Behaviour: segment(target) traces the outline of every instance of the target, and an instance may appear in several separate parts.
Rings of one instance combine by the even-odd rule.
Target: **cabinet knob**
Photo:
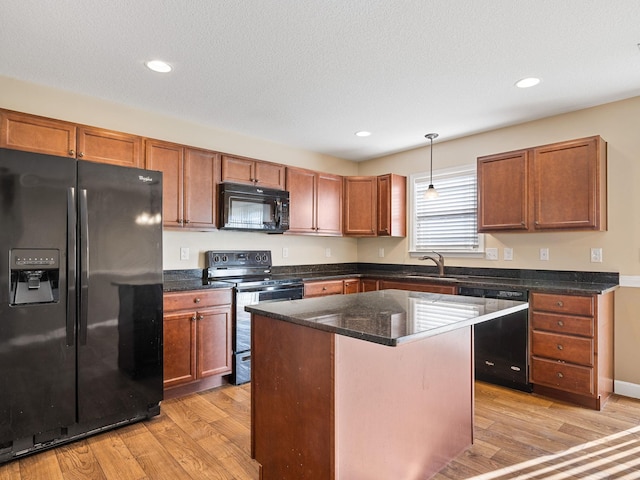
[[[558,372],[557,375],[558,378],[563,378],[564,376],[562,372]]]
[[[194,303],[200,303],[201,299],[198,297],[197,296],[194,300]]]
[[[557,304],[558,307],[563,307],[564,305],[563,301],[558,301]]]
[[[197,318],[198,320],[202,320],[204,318],[202,314],[198,315]]]
[[[562,351],[563,349],[563,345],[559,344],[558,343],[557,348],[558,350]]]
[[[326,287],[322,287],[322,290],[325,291],[328,289]]]
[[[69,156],[75,156],[75,152],[72,148],[70,151],[69,149]]]
[[[557,325],[561,327],[565,326],[564,325],[564,322],[562,320],[558,320]]]
[[[188,219],[184,221],[185,224],[189,224],[190,223],[190,219],[189,221]]]
[[[83,158],[84,157],[84,153],[83,152],[79,152],[78,155],[79,158]]]
[[[193,320],[194,322],[197,318],[195,314],[191,317],[192,322]]]

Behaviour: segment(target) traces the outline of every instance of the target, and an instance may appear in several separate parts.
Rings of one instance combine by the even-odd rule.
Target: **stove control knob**
[[[261,260],[261,258],[260,254],[256,254],[255,260],[259,263]]]
[[[267,254],[263,254],[262,256],[262,260],[263,262],[267,262],[268,261],[268,257]]]
[[[220,257],[218,255],[214,255],[213,260],[214,263],[216,263],[220,262]]]
[[[222,259],[221,257],[222,262],[227,262],[228,260],[228,256],[226,255],[222,255]]]

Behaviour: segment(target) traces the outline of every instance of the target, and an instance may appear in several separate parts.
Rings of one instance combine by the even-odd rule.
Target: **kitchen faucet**
[[[444,276],[444,257],[439,253],[434,251],[433,254],[437,255],[438,258],[433,257],[435,256],[427,255],[419,258],[419,260],[431,260],[436,264],[438,268],[438,272],[439,276]]]

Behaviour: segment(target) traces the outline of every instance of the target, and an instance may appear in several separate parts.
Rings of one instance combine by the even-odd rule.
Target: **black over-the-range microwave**
[[[219,229],[254,231],[270,233],[282,233],[289,229],[289,192],[250,185],[237,184],[224,182],[219,185]]]

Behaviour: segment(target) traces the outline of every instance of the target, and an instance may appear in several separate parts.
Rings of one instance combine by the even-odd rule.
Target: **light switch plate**
[[[289,252],[288,247],[283,247],[282,250],[282,256],[283,258],[287,258],[289,256]]]
[[[549,249],[547,248],[540,248],[539,253],[539,259],[543,261],[548,261],[549,259]]]
[[[184,261],[189,260],[189,247],[180,247],[180,260]]]
[[[485,258],[488,260],[498,260],[498,248],[492,247],[490,247],[485,249]]]
[[[325,257],[329,258],[330,256],[331,258],[331,249],[329,248],[325,248]]]
[[[505,247],[503,251],[503,259],[507,261],[512,261],[513,259],[513,248]]]
[[[384,248],[380,247],[378,250],[378,257],[380,258],[384,258],[385,254]]]

